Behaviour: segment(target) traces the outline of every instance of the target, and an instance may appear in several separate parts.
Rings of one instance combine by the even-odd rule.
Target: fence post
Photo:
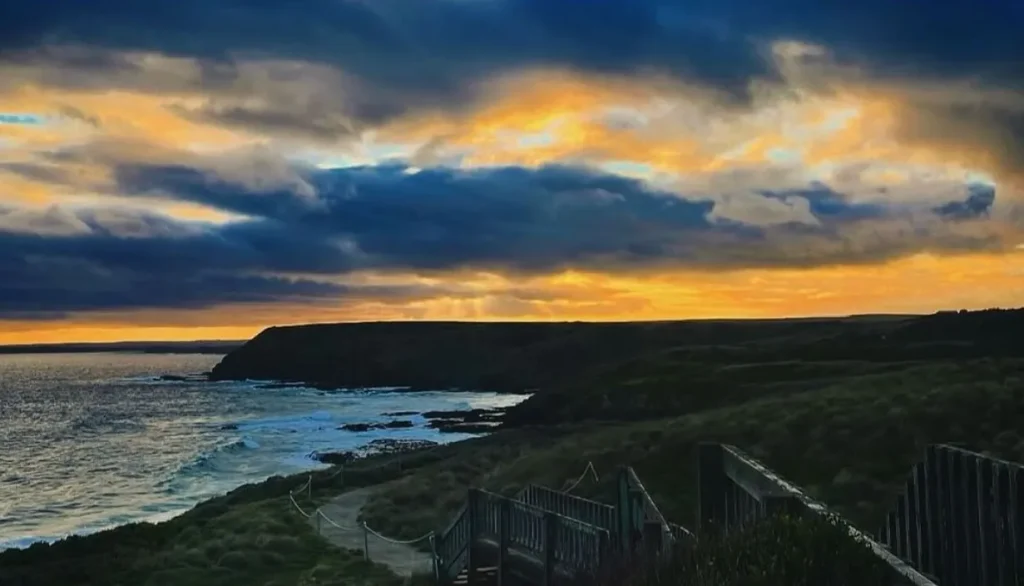
[[[439,560],[437,551],[436,534],[432,534],[429,539],[432,559],[432,567],[436,584],[440,584],[440,575]]]
[[[498,586],[506,586],[507,582],[506,572],[507,550],[509,543],[511,504],[509,500],[503,499],[500,503],[498,522],[498,549],[497,572],[497,580]]]
[[[364,536],[363,534],[364,540],[364,558],[366,561],[370,561],[370,556],[368,548],[368,527],[364,521],[362,524],[363,530]]]
[[[646,556],[650,559],[656,558],[664,546],[662,526],[659,521],[645,521],[643,525],[642,538],[643,548]]]
[[[981,584],[996,583],[998,559],[995,555],[995,542],[994,523],[992,489],[993,466],[992,461],[986,458],[974,458],[977,462],[976,472],[977,500],[976,506],[978,513],[977,517],[978,529],[978,560],[980,571]]]
[[[628,554],[632,538],[632,513],[631,508],[632,502],[630,498],[629,490],[628,471],[624,466],[618,475],[617,494],[617,505],[616,509],[618,516],[618,530],[619,546],[623,554]]]
[[[316,526],[317,534],[320,535],[322,534],[321,519],[322,514],[319,509],[315,509],[314,513],[316,517]]]
[[[308,497],[311,501],[312,485],[312,477],[313,479],[312,473],[309,477],[309,480],[307,484],[308,491],[307,494]]]
[[[468,532],[467,555],[467,586],[472,586],[476,583],[477,569],[479,562],[474,551],[474,546],[478,538],[478,518],[480,515],[479,506],[481,493],[476,489],[470,487],[467,498],[468,504],[467,508],[469,528]]]
[[[711,530],[722,517],[722,508],[724,496],[724,451],[721,444],[703,442],[698,445],[697,460],[698,506],[697,516],[699,533],[705,533]]]
[[[924,522],[922,527],[923,537],[922,549],[926,554],[927,561],[922,569],[931,574],[937,576],[941,575],[940,565],[941,547],[939,541],[943,535],[940,523],[939,500],[939,485],[937,481],[938,459],[934,446],[928,446],[925,457],[922,477],[919,484],[923,489],[924,504],[925,512],[923,516]]]
[[[544,577],[543,586],[554,586],[555,571],[557,559],[556,552],[558,536],[558,519],[555,514],[545,511],[543,516],[545,536],[544,541]]]

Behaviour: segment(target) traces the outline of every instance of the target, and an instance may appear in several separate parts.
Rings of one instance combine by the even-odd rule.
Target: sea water
[[[311,455],[316,452],[355,450],[378,438],[421,439],[447,443],[472,436],[435,431],[421,416],[399,417],[413,421],[414,427],[353,432],[339,428],[346,423],[385,422],[393,419],[388,412],[504,407],[522,400],[523,396],[476,392],[405,392],[390,390],[327,392],[304,387],[267,385],[265,381],[208,382],[202,377],[221,357],[212,355],[173,355],[130,353],[46,354],[0,356],[0,549],[59,539],[70,534],[84,534],[130,522],[163,520],[184,512],[199,502],[251,482],[322,467]],[[163,375],[181,376],[187,380],[160,380]]]

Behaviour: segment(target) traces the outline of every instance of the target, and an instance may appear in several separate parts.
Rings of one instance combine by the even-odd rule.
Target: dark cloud
[[[1003,244],[974,219],[992,202],[993,193],[974,188],[962,202],[915,210],[854,203],[823,185],[762,195],[787,201],[806,200],[815,222],[757,226],[712,218],[713,198],[686,199],[653,189],[640,181],[580,168],[553,166],[533,170],[514,167],[471,170],[435,169],[417,172],[399,165],[328,170],[294,169],[315,193],[272,187],[249,188],[197,169],[169,166],[123,166],[115,172],[122,194],[176,198],[240,214],[246,218],[225,224],[189,223],[161,216],[106,208],[72,211],[54,206],[45,212],[0,208],[0,317],[128,308],[196,308],[221,304],[363,298],[408,299],[439,293],[416,286],[350,288],[327,281],[327,277],[362,270],[403,271],[441,271],[465,268],[541,274],[565,268],[624,271],[656,267],[683,267],[706,270],[764,267],[805,267],[836,263],[869,263],[925,250],[945,252],[997,249]]]
[[[416,270],[472,268],[543,272],[572,267],[613,270],[669,265],[709,269],[769,266],[808,266],[841,262],[871,262],[923,250],[971,250],[998,247],[999,242],[986,233],[958,232],[927,207],[917,209],[855,202],[819,183],[802,190],[765,193],[764,197],[806,202],[815,223],[795,222],[769,228],[709,217],[715,205],[712,197],[688,199],[652,189],[640,181],[579,168],[550,166],[534,170],[515,167],[470,170],[434,169],[416,172],[399,165],[302,172],[317,195],[298,195],[287,189],[250,190],[194,169],[169,166],[123,166],[117,173],[122,192],[178,198],[267,221],[310,243],[345,241],[350,268]],[[964,206],[977,205],[969,197]]]
[[[1018,0],[986,0],[983,7],[967,0],[902,1],[866,0],[853,5],[843,0],[780,0],[769,3],[752,0],[598,0],[587,2],[563,0],[432,0],[312,0],[298,4],[259,0],[153,0],[141,4],[132,0],[39,0],[35,2],[7,2],[0,11],[0,41],[8,50],[61,41],[216,58],[245,54],[304,59],[341,65],[345,70],[389,86],[459,93],[467,88],[466,81],[499,71],[533,65],[560,65],[595,71],[626,72],[654,68],[741,91],[748,78],[771,71],[757,43],[782,38],[818,43],[834,49],[840,58],[864,63],[881,72],[902,76],[966,76],[999,84],[1024,81],[1024,39],[1019,33],[1024,13]]]
[[[821,44],[838,63],[855,65],[871,81],[897,84],[967,82],[980,91],[1024,90],[1024,4],[1018,0],[985,0],[982,5],[968,0],[866,0],[852,4],[846,0],[488,0],[310,0],[300,3],[259,0],[39,0],[32,2],[7,2],[0,6],[0,59],[53,61],[57,66],[37,80],[54,85],[100,86],[107,84],[145,87],[152,91],[193,86],[218,96],[216,102],[190,111],[195,118],[333,142],[420,107],[459,108],[476,99],[481,79],[529,67],[559,67],[596,73],[633,74],[655,71],[719,89],[743,103],[752,78],[782,80],[766,44],[781,39]],[[993,152],[1004,170],[1024,167],[1024,135],[1020,131],[1021,111],[987,103],[966,108],[954,103],[915,102],[901,130],[910,137],[967,144]],[[333,86],[319,88],[317,102],[253,85],[237,65],[244,58],[295,60],[338,68],[346,77]],[[118,50],[141,50],[200,59],[198,76],[147,70],[153,66],[119,55]],[[309,81],[296,79],[294,67],[270,73],[267,79],[278,88],[297,88]],[[63,43],[85,48],[66,52],[45,49]],[[256,95],[265,102],[255,106],[248,98]]]
[[[976,219],[987,215],[995,202],[995,188],[988,185],[976,184],[969,187],[969,194],[966,200],[949,202],[934,209],[935,213],[943,217],[958,220]]]
[[[345,266],[331,263],[313,241],[288,239],[286,232],[264,225],[251,225],[196,228],[161,216],[106,210],[48,213],[20,213],[15,231],[3,221],[19,211],[8,207],[0,210],[0,319],[48,319],[75,312],[132,309],[194,309],[226,304],[325,301],[357,298],[390,299],[422,296],[427,293],[419,287],[350,287],[313,279],[270,275],[276,271],[300,271],[311,267],[321,271],[343,272]],[[39,232],[19,231],[28,226]]]

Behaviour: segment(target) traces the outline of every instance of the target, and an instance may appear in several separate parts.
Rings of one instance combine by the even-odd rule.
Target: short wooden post
[[[998,559],[994,554],[996,550],[994,526],[993,501],[993,464],[991,460],[986,458],[974,458],[977,462],[976,472],[977,500],[977,520],[978,554],[979,574],[982,584],[996,584]]]
[[[368,548],[368,536],[369,534],[368,527],[365,522],[362,524],[364,536],[364,558],[366,561],[370,561],[370,556]]]
[[[724,461],[724,452],[721,444],[704,442],[698,445],[697,458],[698,509],[697,516],[699,533],[704,533],[709,531],[722,520],[723,513],[725,478],[723,467]]]
[[[436,535],[432,534],[429,539],[432,561],[432,567],[436,585],[440,583],[440,574],[439,559],[437,550]]]
[[[543,517],[545,535],[544,540],[544,577],[543,586],[553,586],[554,582],[557,559],[556,552],[558,545],[558,519],[556,515],[550,512],[545,511]]]
[[[934,445],[927,448],[923,469],[923,474],[920,482],[923,487],[924,506],[925,512],[923,516],[924,522],[922,526],[923,551],[927,552],[927,562],[923,569],[933,575],[941,575],[940,563],[941,557],[941,545],[940,540],[943,534],[940,523],[940,496],[939,485],[937,481],[938,459]]]
[[[307,484],[308,491],[307,495],[310,500],[311,500],[312,486],[312,475],[310,475],[309,480]]]
[[[497,580],[498,586],[506,586],[507,582],[506,565],[509,540],[511,509],[511,500],[503,499],[500,503],[498,522],[498,549],[497,572]]]
[[[468,493],[467,502],[467,507],[469,530],[469,537],[467,545],[467,586],[473,586],[476,582],[479,564],[479,560],[475,552],[475,546],[479,536],[479,523],[485,518],[480,510],[481,495],[478,489],[470,488]]]
[[[618,529],[619,547],[623,554],[628,554],[631,546],[632,536],[632,513],[631,508],[632,502],[630,498],[628,472],[624,466],[618,475],[617,492],[617,508],[618,520],[617,525]]]
[[[322,531],[321,530],[321,516],[322,514],[319,509],[316,509],[314,513],[316,517],[316,525],[317,535],[321,535]]]

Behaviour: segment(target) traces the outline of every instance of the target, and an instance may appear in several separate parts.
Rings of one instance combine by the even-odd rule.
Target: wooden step
[[[497,576],[497,567],[482,567],[477,569],[477,583],[493,583]],[[455,586],[466,586],[468,582],[469,573],[468,569],[463,569],[457,577],[453,580],[452,585]]]

